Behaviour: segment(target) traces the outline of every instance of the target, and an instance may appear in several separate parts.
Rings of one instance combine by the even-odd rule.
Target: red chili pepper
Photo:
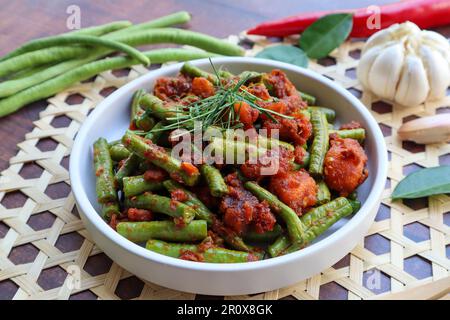
[[[383,29],[393,24],[407,21],[411,21],[423,29],[445,25],[450,23],[450,0],[411,0],[380,6],[380,27]],[[359,9],[355,9],[331,11],[325,11],[305,13],[275,21],[263,23],[247,31],[248,34],[282,37],[300,33],[305,30],[308,26],[321,17],[328,14],[348,12],[353,14],[353,28],[350,36],[355,37],[367,37],[378,31],[378,28],[369,29],[368,24],[368,19],[374,15],[374,12],[364,7]]]

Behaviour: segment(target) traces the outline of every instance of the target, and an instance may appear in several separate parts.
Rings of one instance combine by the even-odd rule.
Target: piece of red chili
[[[380,6],[380,27],[383,29],[393,24],[407,21],[411,21],[423,29],[436,27],[448,24],[450,23],[450,0],[409,0]],[[275,21],[263,23],[247,31],[248,34],[282,37],[300,33],[305,30],[308,26],[321,17],[328,14],[346,12],[353,13],[353,28],[350,36],[355,37],[367,37],[380,30],[376,28],[369,29],[367,21],[370,17],[374,15],[374,11],[368,10],[368,8],[331,11],[323,11],[304,13]]]

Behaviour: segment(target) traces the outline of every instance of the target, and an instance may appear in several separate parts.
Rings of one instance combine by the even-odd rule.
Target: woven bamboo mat
[[[89,82],[79,84],[49,99],[49,104],[34,124],[34,128],[18,146],[19,152],[10,161],[10,167],[2,172],[0,179],[0,291],[10,299],[58,299],[81,298],[116,299],[194,299],[195,295],[171,290],[140,280],[107,258],[91,240],[76,212],[67,169],[68,159],[74,137],[91,110],[111,91],[148,71],[142,67],[134,67],[127,73],[105,72]],[[435,166],[441,163],[450,164],[450,143],[425,146],[403,143],[397,137],[396,131],[403,121],[450,110],[450,95],[439,101],[408,109],[378,101],[371,93],[363,92],[354,74],[363,42],[347,42],[327,58],[310,63],[310,68],[336,81],[362,100],[379,123],[383,131],[388,148],[390,161],[388,178],[380,210],[366,237],[345,258],[320,274],[287,288],[250,296],[228,297],[242,299],[279,299],[284,298],[307,299],[331,298],[368,299],[432,282],[450,275],[450,198],[447,194],[415,201],[391,202],[388,195],[404,175],[418,168]],[[270,44],[269,40],[254,38],[243,41],[250,48],[249,55]],[[9,205],[11,199],[21,199],[24,205],[14,208]],[[53,141],[53,148],[40,148],[42,141]],[[67,196],[55,198],[55,190],[66,190]],[[30,174],[32,168],[39,168],[39,174]]]

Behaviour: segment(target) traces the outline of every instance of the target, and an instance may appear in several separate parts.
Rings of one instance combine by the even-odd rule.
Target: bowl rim
[[[296,252],[282,256],[258,261],[231,264],[201,263],[183,260],[158,254],[136,244],[121,236],[115,231],[102,219],[89,200],[81,181],[81,173],[80,162],[75,159],[81,156],[85,147],[83,143],[88,135],[88,131],[107,108],[111,104],[120,96],[148,81],[149,78],[156,78],[180,69],[184,62],[177,63],[154,70],[126,84],[101,101],[84,122],[78,132],[71,153],[69,167],[69,173],[73,195],[79,208],[99,232],[115,244],[135,255],[148,260],[172,267],[190,270],[214,272],[237,272],[247,270],[256,270],[289,264],[295,260],[304,259],[318,252],[332,248],[333,243],[344,237],[360,224],[371,211],[377,206],[383,192],[387,175],[387,150],[384,138],[377,122],[363,104],[347,90],[338,84],[311,70],[285,63],[266,59],[246,57],[218,57],[212,59],[213,63],[220,64],[247,63],[251,69],[251,64],[291,71],[313,79],[324,84],[342,96],[361,112],[368,124],[367,130],[372,133],[375,143],[375,151],[378,168],[370,193],[358,212],[343,226],[324,239]],[[208,58],[189,61],[195,65],[207,63]]]

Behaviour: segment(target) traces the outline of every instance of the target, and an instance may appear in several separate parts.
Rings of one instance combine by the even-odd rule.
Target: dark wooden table
[[[338,9],[367,6],[373,4],[382,4],[392,2],[392,0],[349,0],[345,1],[319,0],[304,0],[300,1],[278,0],[249,0],[245,1],[235,0],[163,0],[133,1],[119,0],[101,1],[79,0],[60,0],[56,1],[38,0],[0,0],[0,44],[0,54],[2,55],[28,40],[67,31],[66,22],[68,15],[66,11],[69,5],[78,5],[81,10],[81,26],[85,27],[105,23],[116,20],[130,20],[136,23],[148,20],[180,10],[186,10],[192,13],[193,17],[192,22],[187,26],[192,30],[203,32],[216,36],[222,37],[232,34],[236,34],[260,22],[290,15],[299,12],[327,9]],[[8,167],[8,160],[17,153],[16,144],[24,140],[24,135],[32,129],[32,122],[37,119],[39,112],[45,108],[47,102],[41,101],[29,105],[13,115],[0,119],[0,171]],[[346,298],[347,292],[342,287],[331,285],[323,287],[320,293],[321,298]],[[381,240],[375,238],[366,242],[366,246],[376,249],[385,245]],[[416,145],[407,145],[406,147],[421,151],[424,146]],[[446,35],[450,35],[450,28],[442,28],[438,30]],[[348,264],[348,257],[337,263],[341,265]],[[424,204],[419,203],[410,204],[419,208]],[[104,262],[99,264],[99,269],[104,267]],[[409,230],[416,233],[421,230]],[[124,290],[133,290],[133,288],[124,288]],[[45,281],[53,281],[51,277]],[[2,294],[0,285],[0,299]],[[79,298],[93,298],[87,296]]]

